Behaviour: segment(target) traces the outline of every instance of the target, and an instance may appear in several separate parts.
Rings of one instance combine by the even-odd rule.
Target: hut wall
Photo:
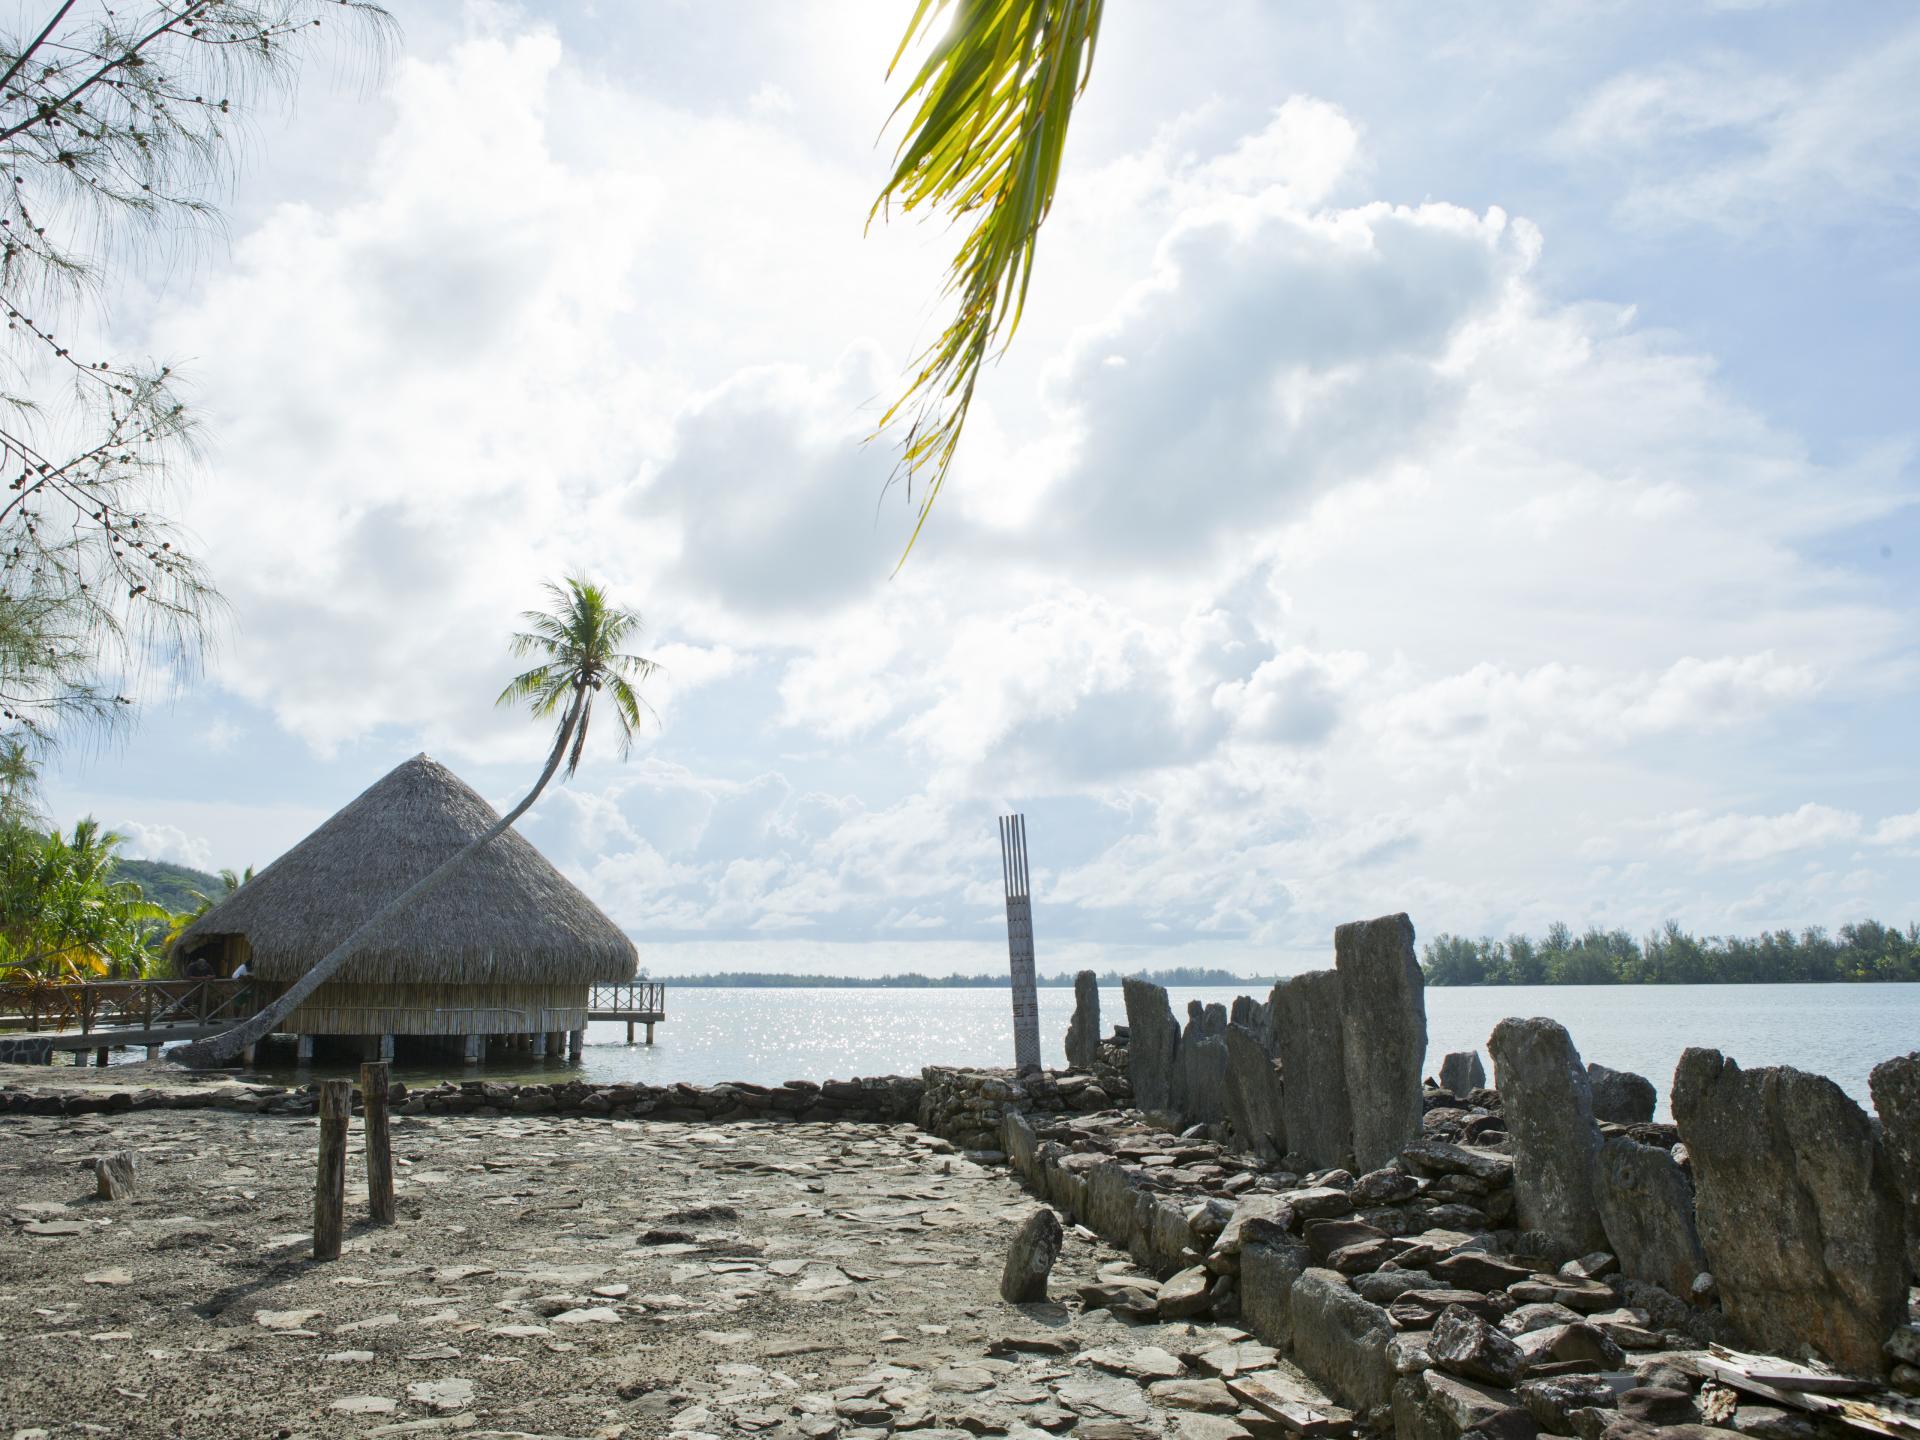
[[[318,988],[280,1027],[285,1033],[325,1035],[396,1035],[435,1036],[553,1032],[585,1028],[588,1022],[588,987],[583,984],[468,985],[420,983],[378,984],[329,983]]]

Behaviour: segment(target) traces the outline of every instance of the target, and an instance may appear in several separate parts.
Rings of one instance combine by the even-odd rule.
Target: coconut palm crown
[[[566,759],[565,774],[570,779],[576,772],[584,750],[595,695],[604,691],[610,699],[620,731],[621,758],[628,756],[644,712],[653,713],[634,687],[656,671],[655,661],[622,652],[620,647],[643,629],[639,614],[610,605],[602,587],[577,577],[567,577],[563,585],[546,584],[552,609],[523,612],[521,619],[529,628],[514,635],[509,646],[516,657],[540,656],[541,662],[512,679],[495,701],[500,707],[528,703],[532,714],[543,719],[561,712],[576,695],[584,698]]]

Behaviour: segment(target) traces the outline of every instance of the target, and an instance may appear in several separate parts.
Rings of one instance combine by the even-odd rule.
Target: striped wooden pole
[[[1041,1068],[1030,884],[1024,815],[1016,814],[999,819],[1009,941],[1016,1070],[1022,1073]]]

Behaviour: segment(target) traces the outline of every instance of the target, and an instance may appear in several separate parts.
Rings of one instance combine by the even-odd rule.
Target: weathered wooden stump
[[[344,1079],[321,1081],[319,1096],[320,1138],[315,1190],[313,1252],[315,1260],[334,1260],[340,1256],[343,1225],[346,1141],[351,1109],[351,1082]]]
[[[383,1060],[361,1065],[361,1080],[367,1179],[371,1220],[377,1224],[391,1224],[396,1220],[389,1118],[390,1064]]]
[[[137,1181],[138,1161],[136,1152],[128,1148],[95,1157],[97,1198],[107,1201],[124,1199],[133,1193]]]

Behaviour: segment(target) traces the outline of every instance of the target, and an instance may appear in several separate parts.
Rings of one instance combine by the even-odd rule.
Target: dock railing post
[[[364,1062],[360,1070],[363,1108],[363,1123],[370,1217],[374,1224],[393,1224],[395,1219],[395,1203],[389,1117],[390,1064],[386,1061]]]
[[[346,1143],[351,1107],[351,1082],[345,1078],[321,1081],[319,1095],[320,1137],[315,1189],[313,1251],[315,1260],[338,1260],[342,1243]]]

